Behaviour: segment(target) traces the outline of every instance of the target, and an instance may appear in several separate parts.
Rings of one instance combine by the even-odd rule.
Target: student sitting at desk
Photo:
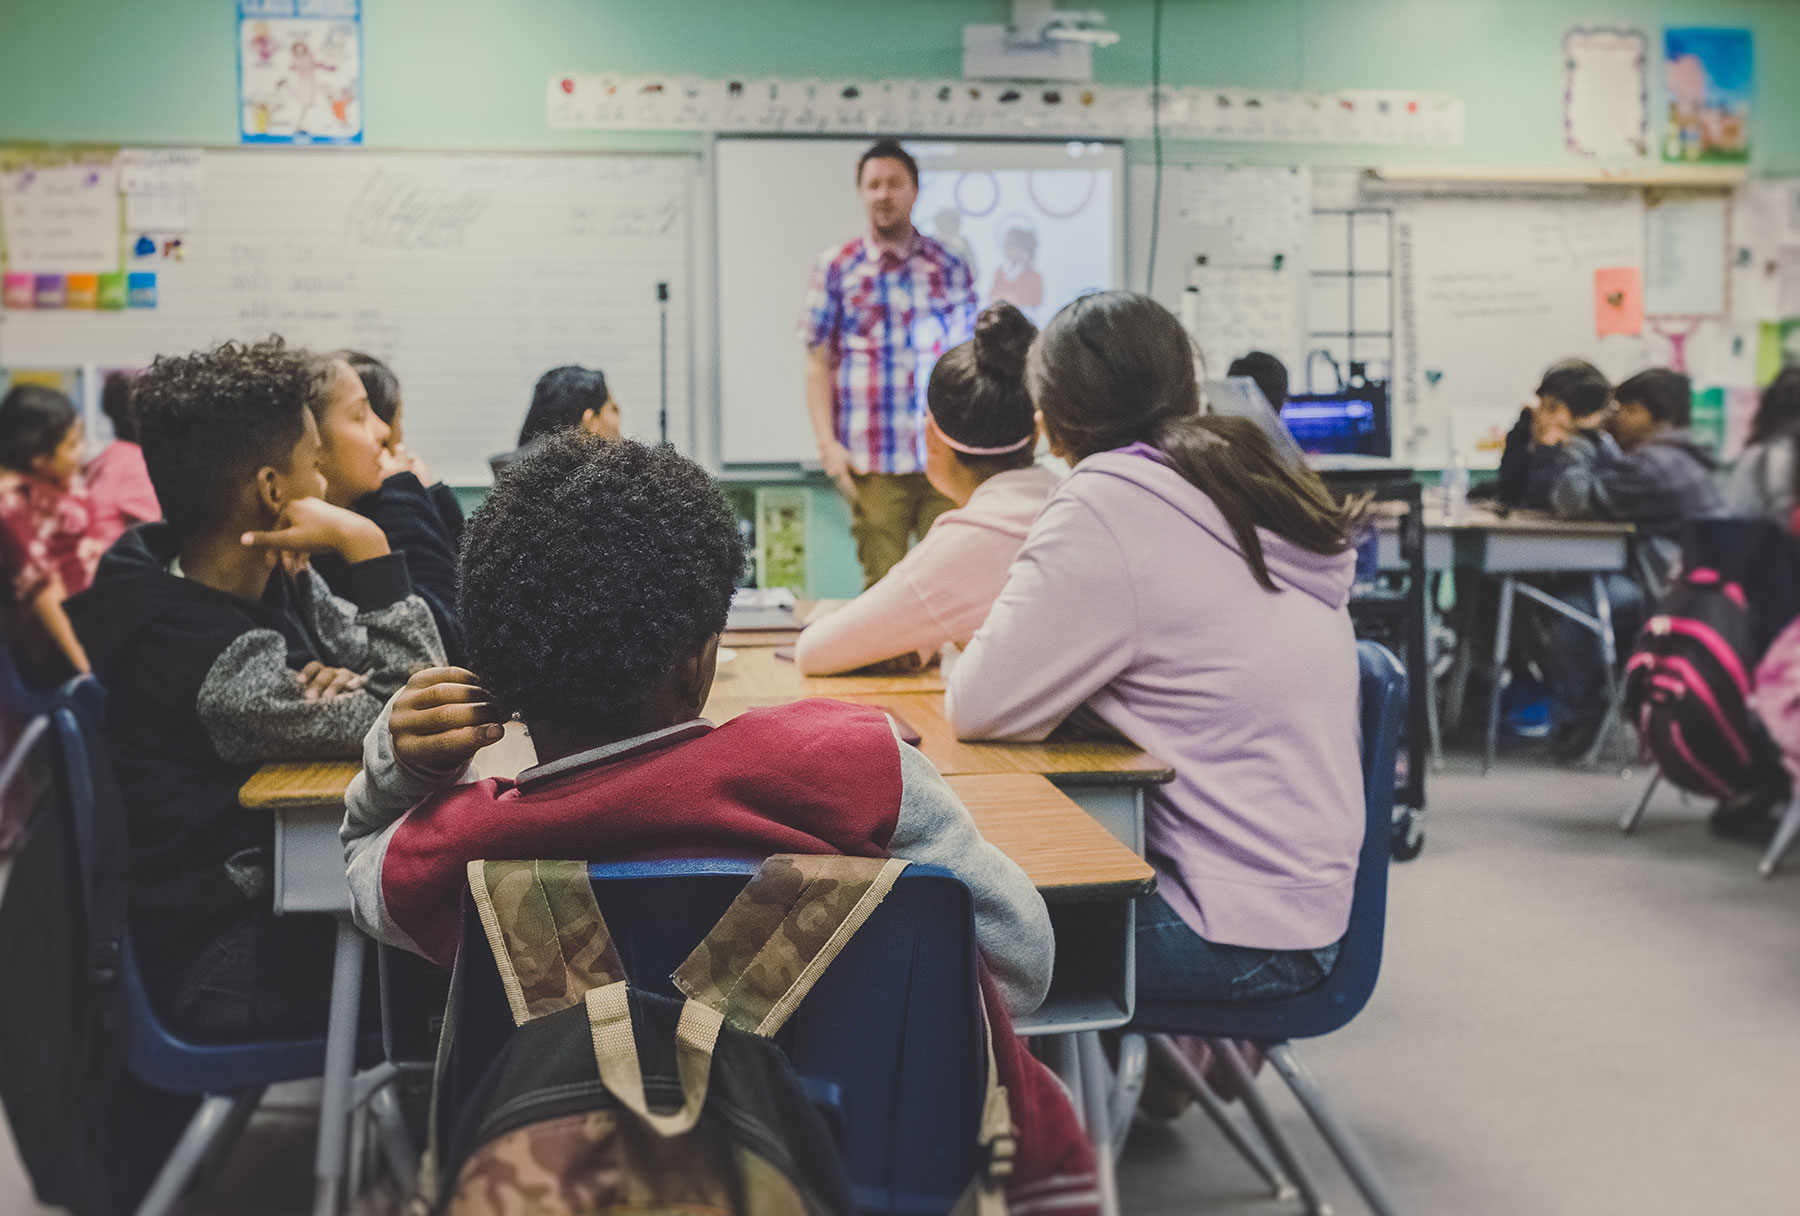
[[[803,674],[824,676],[899,657],[929,662],[946,642],[965,645],[987,615],[1031,523],[1057,482],[1056,474],[1034,462],[1038,433],[1033,406],[1023,384],[1024,357],[1037,329],[1013,304],[1001,303],[988,307],[977,320],[974,339],[949,349],[933,368],[929,383],[925,433],[926,471],[932,486],[957,505],[939,517],[912,551],[856,600],[807,628],[799,637],[795,658]]]
[[[1077,299],[1058,314],[1032,347],[1026,377],[1053,451],[1076,465],[1037,520],[986,623],[950,672],[947,711],[961,738],[1036,741],[1082,707],[1175,767],[1175,782],[1147,793],[1147,856],[1159,873],[1159,891],[1140,900],[1137,918],[1137,992],[1142,1000],[1257,1000],[1304,991],[1325,981],[1348,923],[1364,815],[1357,708],[1358,664],[1347,605],[1355,567],[1345,512],[1310,471],[1289,469],[1259,426],[1244,418],[1202,414],[1190,343],[1178,320],[1148,297],[1110,291]]]
[[[386,446],[391,462],[388,473],[403,471],[412,473],[424,487],[439,515],[453,550],[459,549],[466,518],[451,486],[433,477],[424,462],[404,445],[403,400],[399,380],[387,364],[371,355],[353,350],[342,350],[336,356],[345,360],[357,374],[368,396],[370,410],[389,430]]]
[[[1600,445],[1612,402],[1612,389],[1604,374],[1586,361],[1571,358],[1553,365],[1545,372],[1536,391],[1536,401],[1522,410],[1518,421],[1506,437],[1496,484],[1496,497],[1503,506],[1549,510],[1550,491],[1561,469],[1559,453],[1550,450],[1568,442],[1573,450]]]
[[[622,432],[621,408],[611,393],[605,376],[601,371],[576,365],[563,365],[545,372],[536,383],[515,451],[490,458],[490,465],[496,476],[509,464],[546,436],[570,430],[578,430],[610,441],[620,439]]]
[[[271,341],[157,360],[138,382],[136,398],[146,463],[167,519],[129,531],[104,557],[93,588],[69,601],[68,612],[108,694],[106,732],[129,826],[131,920],[137,954],[159,1010],[179,1031],[202,1039],[321,1035],[327,1022],[335,929],[329,917],[277,917],[272,910],[272,820],[239,807],[238,788],[265,761],[352,758],[384,702],[415,669],[443,662],[436,631],[425,605],[412,594],[405,563],[371,521],[321,500],[318,430],[307,407],[322,371],[318,358]],[[301,559],[322,551],[340,554],[347,562],[342,580],[328,587]]]
[[[402,468],[388,446],[392,430],[374,410],[362,379],[343,352],[322,361],[323,369],[309,403],[321,440],[319,468],[326,480],[325,501],[363,515],[380,527],[392,550],[405,556],[414,591],[430,610],[446,655],[455,661],[463,656],[463,629],[456,609],[458,544],[436,499],[419,474],[416,460]],[[326,553],[312,562],[330,586],[344,578],[346,562],[336,554]]]
[[[108,546],[133,525],[161,519],[161,511],[144,462],[132,404],[133,377],[117,372],[107,375],[102,388],[101,407],[111,423],[115,439],[89,463],[84,473],[92,509],[94,538]]]
[[[94,534],[90,502],[79,472],[85,432],[74,406],[62,392],[42,385],[23,384],[12,387],[0,401],[0,551],[6,559],[0,566],[12,580],[11,593],[18,608],[10,639],[22,678],[33,687],[49,690],[73,674],[89,670],[89,660],[69,623],[64,600],[88,587],[106,544]]]
[[[1747,444],[1734,467],[1725,494],[1725,507],[1732,516],[1768,519],[1795,532],[1795,510],[1800,504],[1800,461],[1796,454],[1800,439],[1800,367],[1787,367],[1764,389],[1750,427]]]
[[[717,728],[699,717],[713,682],[721,632],[744,560],[734,514],[706,472],[671,449],[602,441],[573,431],[548,437],[503,472],[469,525],[461,594],[471,657],[481,676],[455,668],[418,673],[368,735],[362,771],[349,787],[343,832],[356,921],[378,938],[449,966],[456,948],[468,861],[486,858],[760,857],[779,852],[898,856],[952,868],[973,891],[978,943],[994,982],[996,1048],[1023,1134],[1011,1187],[1068,1179],[1051,1191],[1092,1211],[1092,1160],[1064,1093],[1007,1031],[1006,1013],[1033,1010],[1047,992],[1054,946],[1046,906],[1020,868],[979,835],[972,817],[931,763],[902,742],[880,710],[821,699],[750,711]],[[516,710],[529,729],[540,762],[516,779],[458,784],[474,753],[501,737],[501,723]]]
[[[1577,438],[1567,426],[1550,425],[1541,444],[1551,450],[1541,464],[1555,474],[1548,501],[1556,514],[1565,518],[1619,520],[1638,526],[1634,578],[1614,574],[1605,576],[1616,638],[1630,640],[1645,617],[1645,605],[1665,592],[1670,570],[1679,557],[1678,529],[1683,520],[1719,514],[1721,507],[1712,458],[1688,432],[1692,389],[1687,376],[1664,369],[1649,369],[1622,382],[1613,393],[1619,406],[1611,422],[1612,433],[1597,433],[1589,442]],[[1565,758],[1585,753],[1604,721],[1610,678],[1591,631],[1557,613],[1548,623],[1546,671],[1561,703],[1561,720],[1552,738],[1552,751]],[[1558,596],[1580,611],[1594,612],[1593,593],[1586,586],[1572,586]]]

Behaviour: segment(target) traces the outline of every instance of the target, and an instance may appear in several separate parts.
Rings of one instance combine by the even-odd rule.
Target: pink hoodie
[[[1085,458],[1046,504],[1011,570],[1005,589],[949,677],[948,713],[961,738],[1039,741],[1082,703],[1176,771],[1174,783],[1151,791],[1147,800],[1147,854],[1161,876],[1159,891],[1198,935],[1216,943],[1277,950],[1320,948],[1339,939],[1346,930],[1363,821],[1357,705],[1358,669],[1347,606],[1355,555],[1318,556],[1262,531],[1263,552],[1279,593],[1258,586],[1214,501],[1160,461],[1126,450]]]
[[[1006,581],[1007,572],[1037,514],[1057,483],[1057,474],[1039,465],[993,475],[979,486],[964,507],[942,514],[918,545],[882,579],[854,601],[804,630],[796,646],[796,660],[803,674],[822,675],[846,671],[908,653],[935,654],[947,641],[965,645],[982,623]]]

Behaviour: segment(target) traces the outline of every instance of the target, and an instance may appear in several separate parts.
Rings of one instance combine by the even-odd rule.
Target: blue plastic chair
[[[140,1205],[136,1216],[162,1216],[173,1209],[201,1168],[219,1162],[252,1115],[265,1089],[272,1084],[321,1075],[325,1048],[324,1039],[207,1045],[184,1041],[166,1027],[154,1007],[133,952],[126,918],[119,916],[119,941],[90,943],[90,957],[104,960],[109,952],[116,960],[129,1022],[128,1071],[145,1085],[166,1092],[202,1096],[203,1100]],[[94,842],[124,839],[125,817],[97,724],[102,720],[103,693],[92,678],[82,678],[61,689],[49,716],[66,771],[70,818],[81,846],[84,882],[94,879]]]
[[[776,1037],[815,1101],[838,1127],[860,1212],[942,1215],[978,1170],[977,1135],[985,1073],[971,895],[959,878],[935,866],[911,865]],[[632,983],[645,990],[678,997],[669,976],[720,918],[757,866],[749,861],[681,860],[592,866],[594,893]],[[514,1028],[481,926],[468,914],[461,946],[465,972],[455,1044],[446,1078],[445,1127],[456,1127],[456,1114]]]
[[[1389,1216],[1397,1210],[1377,1169],[1350,1129],[1334,1113],[1295,1055],[1290,1039],[1326,1035],[1349,1023],[1369,1001],[1379,973],[1384,939],[1395,767],[1406,707],[1406,674],[1392,652],[1376,642],[1358,642],[1366,829],[1360,853],[1348,928],[1332,972],[1321,987],[1290,998],[1251,1002],[1192,1002],[1138,1001],[1131,1032],[1206,1037],[1223,1058],[1256,1125],[1305,1198],[1310,1212],[1324,1209],[1316,1186],[1256,1093],[1252,1076],[1232,1040],[1249,1040],[1259,1045],[1291,1089],[1374,1213]],[[1154,1049],[1159,1060],[1183,1073],[1193,1089],[1200,1079],[1170,1045],[1162,1041]],[[1283,1193],[1286,1183],[1252,1148],[1232,1137],[1278,1192]],[[1219,1118],[1207,1091],[1195,1094]]]

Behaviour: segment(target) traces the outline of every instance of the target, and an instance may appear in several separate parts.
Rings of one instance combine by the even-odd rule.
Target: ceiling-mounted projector
[[[1009,24],[964,26],[964,77],[970,79],[1023,79],[1085,82],[1092,80],[1092,48],[1117,44],[1119,33],[1104,26],[1104,12],[1058,10],[1051,0],[1013,0]]]

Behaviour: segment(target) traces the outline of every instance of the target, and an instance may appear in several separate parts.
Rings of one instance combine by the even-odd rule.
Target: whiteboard
[[[1401,202],[1396,214],[1396,286],[1400,299],[1394,421],[1395,457],[1429,468],[1444,464],[1451,435],[1473,467],[1497,466],[1502,439],[1550,363],[1569,357],[1587,358],[1615,381],[1643,367],[1646,347],[1639,336],[1596,337],[1594,271],[1609,267],[1643,267],[1645,220],[1641,194],[1634,192],[1589,197],[1431,198]],[[1442,372],[1435,391],[1423,373]]]
[[[1306,169],[1276,167],[1168,166],[1163,171],[1160,207],[1154,213],[1155,167],[1141,164],[1132,170],[1131,289],[1143,291],[1148,280],[1151,226],[1158,224],[1154,297],[1180,316],[1183,291],[1192,283],[1198,290],[1196,336],[1210,376],[1222,376],[1232,361],[1252,350],[1265,350],[1281,359],[1297,385],[1303,375],[1306,327],[1307,243],[1311,214],[1312,174]]]
[[[690,214],[698,158],[599,155],[480,155],[285,148],[208,152],[181,259],[129,259],[128,269],[157,272],[159,307],[115,313],[8,311],[0,321],[0,364],[17,367],[142,366],[158,353],[183,352],[221,340],[281,334],[292,342],[324,350],[355,346],[390,362],[402,384],[406,441],[444,480],[465,485],[487,484],[489,455],[512,448],[536,378],[551,366],[574,361],[602,369],[622,407],[626,433],[654,439],[657,432],[659,356],[656,283],[670,283],[668,386],[671,438],[686,448],[691,436],[690,352]]]
[[[869,140],[720,138],[715,150],[718,275],[720,458],[725,465],[817,464],[817,449],[805,403],[803,349],[799,328],[808,278],[821,255],[862,234],[867,226],[854,187],[856,163]],[[1115,143],[1070,141],[1048,143],[907,141],[921,169],[921,190],[913,221],[921,231],[940,238],[971,263],[979,299],[985,304],[997,279],[1005,233],[1022,227],[1036,238],[1035,267],[1042,276],[1042,302],[1024,310],[1040,325],[1077,294],[1117,286],[1122,259],[1123,153]]]

